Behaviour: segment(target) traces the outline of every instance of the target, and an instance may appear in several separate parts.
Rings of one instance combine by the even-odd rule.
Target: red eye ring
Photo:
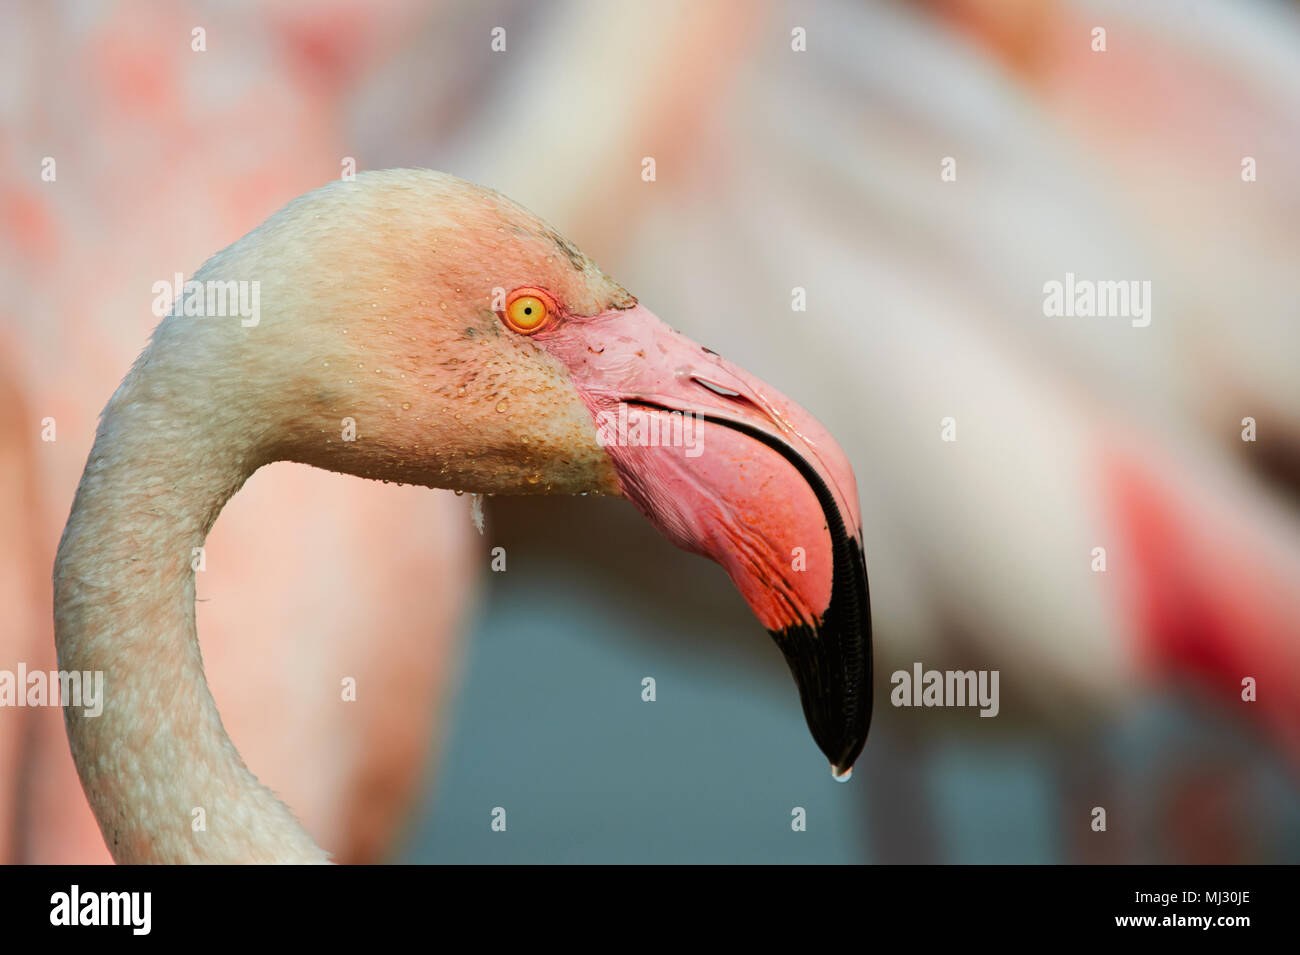
[[[549,325],[553,317],[558,314],[558,309],[552,296],[544,290],[536,287],[525,286],[516,289],[507,296],[504,306],[499,315],[504,324],[514,332],[525,335],[532,335]]]

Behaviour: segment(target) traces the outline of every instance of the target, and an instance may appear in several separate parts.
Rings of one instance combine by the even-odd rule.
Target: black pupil
[[[532,307],[525,307],[524,311],[526,315],[531,315],[532,311]]]

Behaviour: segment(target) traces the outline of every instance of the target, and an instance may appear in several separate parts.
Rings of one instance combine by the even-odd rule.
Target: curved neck
[[[117,862],[328,862],[286,807],[248,771],[226,733],[204,677],[195,624],[194,555],[224,504],[258,465],[244,415],[215,401],[202,387],[160,388],[161,364],[146,353],[107,406],[61,541],[54,569],[55,625],[60,669],[103,672],[105,703],[95,718],[71,706],[65,712],[72,753],[90,803],[110,851]]]

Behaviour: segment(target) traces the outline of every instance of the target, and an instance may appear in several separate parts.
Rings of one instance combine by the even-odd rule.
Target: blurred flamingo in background
[[[1192,673],[1228,708],[1239,708],[1242,676],[1265,673],[1280,681],[1255,710],[1292,746],[1300,723],[1300,533],[1294,508],[1294,480],[1274,468],[1297,455],[1300,408],[1292,358],[1300,349],[1287,274],[1296,238],[1283,224],[1296,198],[1287,176],[1252,184],[1236,213],[1230,261],[1188,221],[1211,218],[1244,191],[1234,132],[1253,147],[1297,148],[1272,134],[1300,99],[1300,83],[1257,94],[1246,76],[1223,99],[1224,114],[1166,109],[1169,95],[1208,100],[1211,66],[1122,11],[1107,20],[1117,49],[1103,58],[1091,54],[1089,22],[1063,5],[1029,3],[999,17],[1000,4],[936,4],[1028,76],[1040,103],[1009,100],[996,65],[962,60],[963,40],[902,7],[826,4],[788,14],[817,40],[817,57],[791,56],[778,6],[739,29],[727,4],[667,16],[661,8],[598,12],[580,6],[533,41],[540,60],[575,35],[601,50],[617,26],[664,55],[617,73],[620,94],[601,99],[587,121],[613,132],[596,143],[556,141],[550,150],[583,186],[556,194],[541,182],[552,166],[525,162],[503,146],[507,136],[539,136],[572,91],[594,82],[603,64],[570,57],[481,113],[460,135],[459,160],[526,194],[550,194],[548,212],[599,233],[603,208],[640,208],[641,231],[604,234],[628,260],[659,259],[665,272],[692,279],[677,302],[706,340],[747,316],[737,356],[756,367],[797,350],[813,405],[846,444],[883,505],[863,517],[892,559],[878,574],[887,668],[961,651],[957,641],[974,640],[1019,692],[1052,712],[1096,712],[1166,674]],[[1155,275],[1160,318],[1150,328],[1043,317],[1042,285],[1069,270],[1085,275]],[[1206,165],[1198,152],[1152,155],[1160,133],[1181,143],[1223,137],[1218,164]],[[1085,177],[1080,152],[1101,149],[1119,169],[1098,187]],[[1239,21],[1234,40],[1276,48],[1268,22]],[[659,146],[656,183],[629,178],[644,143]],[[1253,411],[1271,435],[1257,446],[1241,442],[1241,418]],[[854,122],[814,123],[809,113],[855,102]],[[818,303],[791,316],[790,288],[799,285]],[[938,440],[947,415],[968,427],[951,446]],[[1217,58],[1245,71],[1251,62],[1228,45]],[[959,157],[957,182],[940,180],[943,156]],[[948,95],[924,97],[911,79],[919,73]],[[1108,549],[1107,576],[1091,571],[1092,549]],[[1117,113],[1116,90],[1152,90],[1150,104],[1130,92]],[[881,48],[864,60],[858,40],[870,35]],[[1055,112],[1072,119],[1067,150]],[[1245,100],[1250,126],[1226,113]],[[1008,195],[1031,195],[1011,218]],[[1124,125],[1140,110],[1141,141]],[[1168,171],[1184,158],[1192,167],[1179,179]]]
[[[729,334],[742,315],[746,336],[729,350],[750,368],[801,354],[789,368],[811,408],[841,437],[863,480],[869,552],[890,555],[873,574],[883,673],[921,661],[940,667],[1000,667],[1012,703],[999,728],[1049,725],[1075,733],[1184,681],[1218,712],[1265,728],[1294,761],[1300,758],[1300,530],[1296,513],[1300,412],[1293,358],[1300,350],[1289,272],[1296,257],[1294,164],[1300,77],[1286,47],[1300,32],[1294,10],[1202,4],[1191,18],[1180,3],[1106,12],[1110,51],[1091,51],[1094,16],[1062,3],[966,3],[739,9],[729,5],[608,11],[575,4],[529,39],[526,88],[504,92],[463,124],[447,162],[479,169],[517,193],[549,195],[545,213],[605,239],[601,256],[689,279],[664,292],[700,338]],[[1042,285],[1065,274],[1154,278],[1158,315],[1152,327],[1045,318]],[[548,138],[549,164],[535,164],[505,146],[509,137],[543,137],[583,88],[606,90],[584,113],[600,139]],[[885,713],[884,724],[910,737],[887,766],[892,778],[907,781],[932,723]],[[616,58],[623,33],[654,53],[629,64],[557,55],[573,39]],[[1064,790],[1081,801],[1110,792],[1094,765],[1091,777],[1063,767]],[[609,209],[639,209],[640,231],[610,230]],[[356,120],[370,138],[388,139],[388,117],[369,112]],[[554,163],[581,186],[556,192],[542,183]],[[1240,176],[1247,154],[1275,172],[1247,185]],[[1244,678],[1268,682],[1268,699],[1243,703]],[[1267,423],[1268,438],[1242,442],[1243,417]],[[629,174],[647,153],[658,160],[653,184]],[[954,445],[939,441],[941,421],[951,415],[962,430]],[[793,26],[807,30],[809,55],[791,51]],[[790,315],[793,287],[807,290],[808,312]],[[925,798],[891,800],[891,810],[915,814]],[[940,179],[944,157],[957,159],[957,181]],[[1091,568],[1096,547],[1107,549],[1106,573]],[[889,816],[877,833],[901,828]]]

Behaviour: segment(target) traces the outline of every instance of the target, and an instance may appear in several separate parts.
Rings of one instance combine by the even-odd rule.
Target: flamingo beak
[[[844,453],[817,421],[779,392],[672,329],[641,306],[576,321],[537,338],[564,361],[597,426],[597,437],[613,461],[624,494],[674,544],[720,563],[782,651],[797,683],[807,724],[837,778],[845,779],[866,741],[873,703],[870,611],[855,477]]]

